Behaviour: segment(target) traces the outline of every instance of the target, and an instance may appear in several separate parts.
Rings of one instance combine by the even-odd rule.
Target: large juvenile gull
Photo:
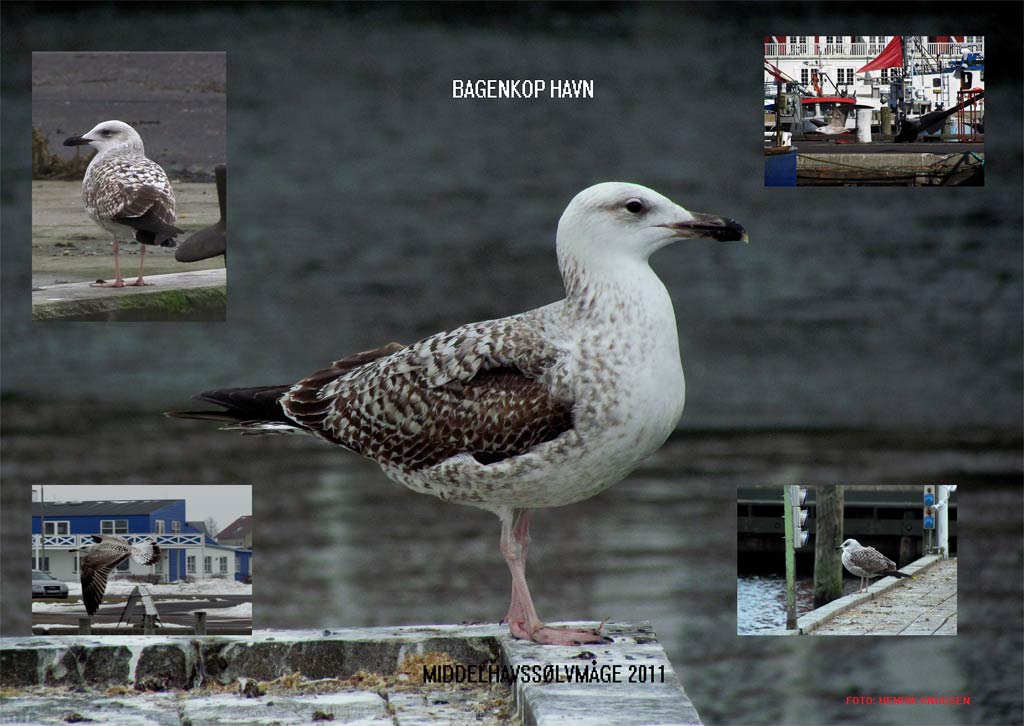
[[[896,564],[874,548],[862,546],[856,539],[847,539],[837,549],[843,549],[842,563],[849,572],[861,578],[861,586],[858,593],[867,589],[868,582],[872,578],[884,575],[902,578],[912,576],[896,571]]]
[[[119,564],[131,556],[138,564],[149,565],[159,562],[161,558],[160,548],[155,542],[147,540],[133,545],[125,538],[113,535],[91,535],[95,543],[87,547],[87,552],[81,560],[81,579],[83,598],[90,619],[95,613],[104,595],[109,574]]]
[[[494,512],[502,520],[501,549],[512,575],[512,598],[506,618],[513,636],[553,644],[606,642],[597,629],[581,630],[545,626],[536,614],[525,578],[530,508],[563,506],[589,498],[622,479],[671,435],[683,409],[685,388],[673,308],[668,291],[647,263],[651,253],[680,239],[747,240],[743,228],[731,219],[689,212],[658,193],[634,184],[602,183],[580,192],[559,220],[556,247],[567,297],[547,306],[510,317],[466,325],[407,346],[394,343],[345,358],[295,384],[209,391],[196,397],[227,410],[175,412],[169,415],[226,422],[225,428],[251,433],[299,432],[312,434],[378,462],[387,476],[415,491]]]
[[[175,227],[175,201],[169,180],[163,169],[145,156],[143,143],[138,133],[130,126],[120,121],[110,120],[99,124],[83,136],[71,137],[64,141],[65,146],[90,145],[98,152],[88,166],[83,181],[83,202],[88,215],[102,228],[113,235],[115,281],[111,283],[97,281],[93,287],[125,287],[119,264],[119,241],[134,238],[140,245],[140,263],[138,279],[131,286],[145,286],[143,270],[146,245],[175,246],[175,236],[182,231]]]

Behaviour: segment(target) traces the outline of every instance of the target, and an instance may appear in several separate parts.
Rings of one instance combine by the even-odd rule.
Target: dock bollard
[[[861,143],[871,143],[871,125],[872,109],[857,109],[857,140]]]
[[[206,617],[207,613],[204,611],[196,611],[194,614],[195,625],[194,626],[194,635],[206,635]]]
[[[81,635],[91,635],[91,620],[87,617],[80,617],[78,624],[78,633]]]

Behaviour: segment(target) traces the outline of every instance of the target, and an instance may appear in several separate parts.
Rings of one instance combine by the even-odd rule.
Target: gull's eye
[[[108,137],[112,135],[113,131],[109,129],[103,129],[101,132],[102,135]]]
[[[625,207],[627,211],[633,214],[638,214],[645,210],[645,204],[639,199],[634,198],[626,201]]]

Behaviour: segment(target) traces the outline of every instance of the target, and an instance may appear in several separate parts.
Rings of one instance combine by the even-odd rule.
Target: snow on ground
[[[83,609],[81,602],[66,603],[60,603],[40,602],[32,601],[32,612],[60,612],[79,611]]]
[[[151,584],[145,584],[152,595],[200,594],[231,594],[235,595],[252,594],[252,584],[242,583],[233,579],[210,578],[196,581],[190,583],[182,582]],[[116,579],[108,582],[106,595],[129,595],[136,585],[146,583],[139,583],[124,579]],[[80,582],[67,582],[70,597],[81,597],[82,590]]]

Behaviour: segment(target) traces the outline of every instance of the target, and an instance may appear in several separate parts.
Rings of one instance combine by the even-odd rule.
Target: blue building
[[[92,534],[114,534],[133,541],[151,539],[159,545],[163,555],[160,562],[154,565],[140,565],[129,559],[118,566],[117,571],[124,575],[158,575],[162,581],[173,582],[186,578],[199,579],[218,577],[243,580],[252,576],[252,550],[225,546],[217,543],[203,530],[189,524],[186,519],[186,503],[184,499],[169,500],[105,500],[93,501],[33,503],[32,535],[33,539],[32,560],[34,569],[42,569],[62,580],[78,580],[81,551],[71,551],[92,543]]]

